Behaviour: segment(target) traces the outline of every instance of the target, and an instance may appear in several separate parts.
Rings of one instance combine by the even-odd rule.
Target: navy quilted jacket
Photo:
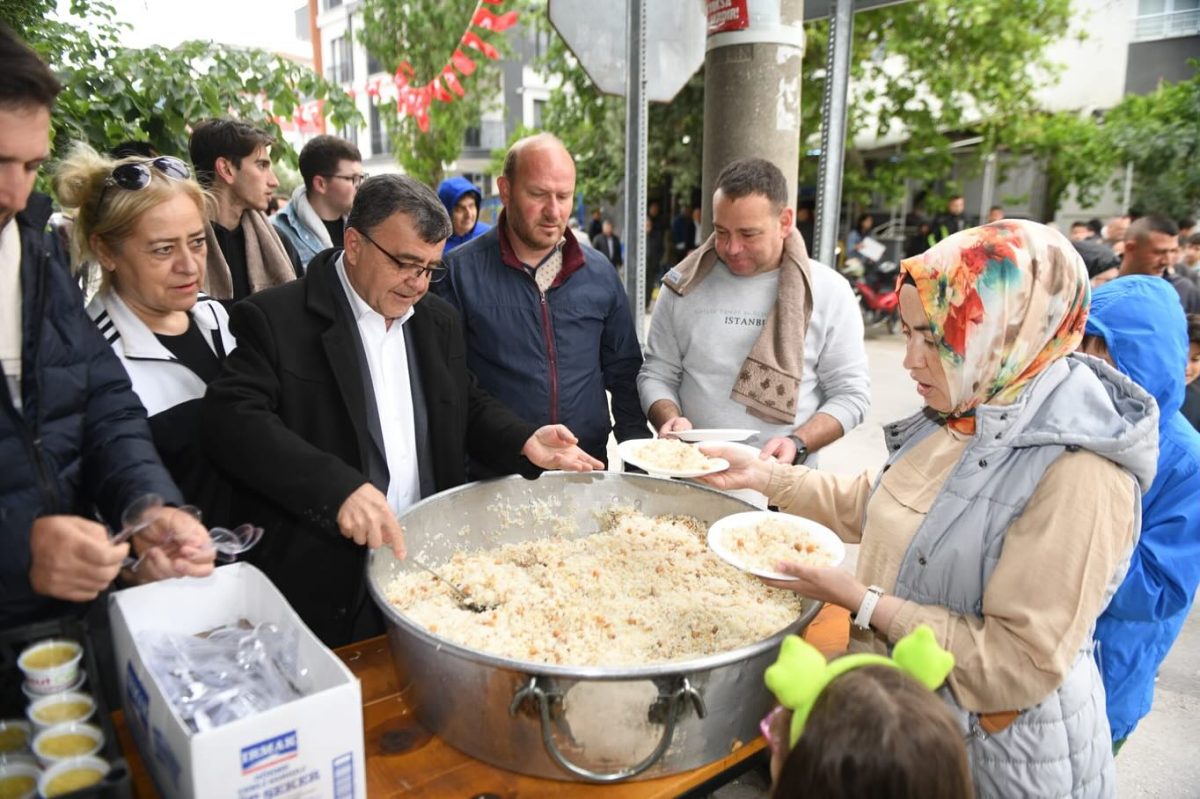
[[[562,422],[578,437],[581,449],[607,463],[606,444],[612,429],[618,441],[652,435],[638,399],[636,378],[643,359],[627,297],[616,271],[605,257],[593,248],[582,248],[568,229],[565,235],[562,269],[544,296],[509,244],[503,211],[496,227],[445,256],[449,272],[445,281],[433,284],[433,290],[460,310],[467,339],[467,365],[485,390],[527,421],[540,425]],[[611,416],[606,390],[611,394]]]
[[[154,449],[144,409],[132,390],[124,369],[85,312],[80,294],[46,231],[51,202],[43,195],[33,195],[26,210],[17,216],[21,241],[22,327],[22,408],[16,409],[4,379],[0,379],[0,545],[0,629],[66,612],[69,605],[33,594],[28,577],[30,558],[28,538],[34,519],[43,515],[72,514],[91,517],[95,508],[110,525],[118,525],[122,510],[133,500],[150,491],[177,505],[183,500]]]

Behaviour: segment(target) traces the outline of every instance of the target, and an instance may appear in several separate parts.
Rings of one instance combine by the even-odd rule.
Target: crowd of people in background
[[[777,751],[777,794],[844,795],[876,795],[892,784],[922,796],[1113,795],[1115,755],[1151,707],[1155,674],[1190,612],[1200,577],[1200,242],[1193,220],[1131,215],[1072,225],[1069,234],[992,209],[973,227],[960,194],[912,226],[897,286],[907,369],[925,407],[884,429],[889,459],[879,475],[839,476],[816,470],[819,452],[865,420],[871,396],[863,323],[851,286],[834,267],[812,259],[813,207],[795,203],[779,166],[751,156],[726,164],[712,185],[712,233],[703,235],[699,205],[647,204],[645,296],[656,301],[643,350],[620,272],[627,267],[613,220],[594,210],[587,230],[573,224],[575,161],[553,134],[531,134],[510,146],[497,184],[502,208],[493,226],[480,220],[484,192],[463,176],[432,187],[400,174],[366,176],[358,148],[337,136],[315,136],[298,154],[302,185],[281,201],[269,134],[238,119],[196,120],[186,158],[135,141],[104,153],[85,142],[64,143],[49,175],[62,217],[50,227],[52,199],[32,190],[50,155],[50,118],[61,85],[31,50],[0,26],[0,457],[0,536],[9,555],[0,571],[0,627],[88,610],[109,586],[211,573],[216,557],[205,526],[251,520],[267,531],[252,557],[324,643],[335,647],[383,632],[363,575],[369,549],[407,550],[399,515],[421,499],[465,482],[498,475],[607,468],[607,442],[676,434],[696,427],[749,429],[758,452],[715,446],[731,467],[702,481],[722,490],[753,491],[772,506],[816,519],[862,548],[856,572],[783,563],[795,580],[769,583],[850,611],[850,657],[828,677],[825,695],[788,708],[792,734],[766,724]],[[127,511],[152,494],[165,506],[144,534],[122,543],[108,534],[131,523]],[[875,221],[864,213],[849,232],[847,251],[864,253]],[[879,761],[843,778],[847,747],[861,745]],[[921,746],[879,746],[884,736],[905,736],[921,718]],[[939,665],[934,679],[909,657],[915,647]],[[853,710],[852,735],[836,735]]]

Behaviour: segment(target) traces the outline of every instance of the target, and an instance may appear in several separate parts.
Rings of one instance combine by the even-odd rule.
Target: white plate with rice
[[[673,431],[665,434],[666,437],[673,437],[686,442],[737,442],[744,441],[758,434],[759,430],[751,429],[717,428],[702,428],[677,431]]]
[[[763,578],[778,580],[794,580],[796,577],[776,571],[777,564],[782,561],[799,563],[812,566],[838,566],[845,559],[845,545],[834,532],[811,520],[789,514],[766,511],[753,511],[730,515],[715,522],[710,526],[707,538],[708,544],[715,554],[736,568]]]
[[[683,478],[693,478],[720,472],[729,468],[729,463],[721,458],[709,457],[692,445],[674,439],[658,438],[654,439],[630,439],[618,444],[618,453],[623,461],[643,470],[650,475]]]

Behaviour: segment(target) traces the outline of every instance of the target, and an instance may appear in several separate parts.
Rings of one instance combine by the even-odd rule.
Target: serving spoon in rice
[[[486,605],[473,600],[468,594],[451,581],[424,563],[414,555],[409,554],[407,559],[431,575],[450,589],[457,599],[459,606],[475,613],[482,613],[494,609],[496,605]]]

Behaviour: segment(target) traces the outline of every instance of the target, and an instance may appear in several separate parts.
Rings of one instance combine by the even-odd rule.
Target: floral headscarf
[[[1090,283],[1084,262],[1064,234],[1041,224],[1023,220],[1004,220],[955,233],[919,256],[903,260],[900,270],[913,278],[935,339],[948,383],[952,409],[947,416],[949,425],[964,433],[974,434],[973,409],[981,404],[1010,404],[1023,387],[1048,365],[1075,350],[1082,338],[1090,302]]]

